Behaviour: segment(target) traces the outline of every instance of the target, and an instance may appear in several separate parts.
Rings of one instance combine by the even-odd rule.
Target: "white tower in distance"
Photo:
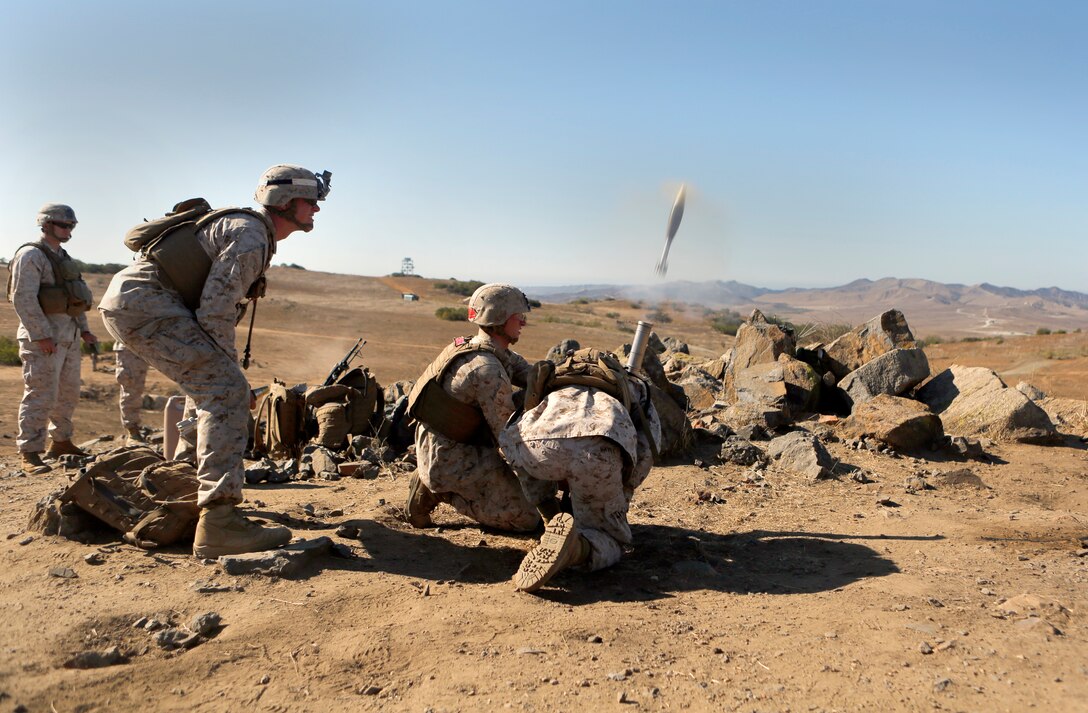
[[[414,275],[414,263],[411,257],[406,257],[402,259],[401,269],[400,271],[402,275],[409,276]]]

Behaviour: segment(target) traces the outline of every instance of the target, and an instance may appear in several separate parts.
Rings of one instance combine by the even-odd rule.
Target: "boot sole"
[[[546,524],[544,532],[538,545],[526,555],[513,578],[517,591],[535,592],[566,566],[578,541],[578,537],[573,516],[568,513],[559,513]]]

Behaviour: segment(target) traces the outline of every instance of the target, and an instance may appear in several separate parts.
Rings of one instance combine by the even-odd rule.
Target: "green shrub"
[[[944,338],[936,335],[932,335],[919,340],[919,345],[923,347],[936,345],[945,342]]]
[[[1041,327],[1036,330],[1036,335],[1047,335],[1051,334],[1051,330],[1047,328],[1043,327]]]
[[[10,366],[20,366],[21,362],[19,355],[19,346],[17,340],[6,336],[0,336],[0,364]]]
[[[744,321],[743,315],[735,311],[726,309],[726,310],[715,311],[707,310],[704,315],[709,319],[711,328],[720,333],[726,334],[730,336],[735,336],[739,327]]]
[[[477,280],[461,281],[451,277],[450,280],[435,283],[435,287],[452,293],[464,296],[470,296],[480,287],[485,283]]]
[[[660,310],[655,310],[647,313],[647,318],[655,324],[665,324],[673,322],[671,316]]]
[[[611,319],[618,319],[620,315],[619,314],[618,312],[606,312],[604,317]]]
[[[528,303],[532,309],[537,309],[542,307],[542,302],[539,300],[529,298]]]
[[[467,307],[440,307],[435,312],[435,316],[440,319],[450,321],[468,321],[468,311]]]
[[[583,305],[590,304],[591,300],[585,297],[579,297],[570,301],[570,304],[577,305]]]
[[[110,263],[102,264],[87,263],[77,260],[73,260],[76,264],[81,273],[92,274],[110,274],[118,272],[126,267],[127,265]]]
[[[106,340],[101,340],[98,342],[99,348],[99,353],[102,354],[113,350],[115,342]],[[91,345],[81,341],[80,349],[82,354],[86,355],[90,355],[92,351]]]

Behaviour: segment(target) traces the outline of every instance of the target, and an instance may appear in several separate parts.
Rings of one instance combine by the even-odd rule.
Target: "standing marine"
[[[20,322],[17,333],[24,385],[24,392],[19,406],[17,444],[23,469],[32,474],[46,473],[51,469],[42,459],[47,433],[51,441],[45,458],[86,454],[72,443],[73,429],[72,418],[79,398],[80,376],[80,341],[94,345],[98,339],[89,329],[86,313],[92,305],[93,297],[75,262],[63,247],[71,238],[78,221],[71,206],[51,203],[43,206],[36,215],[41,240],[19,247],[9,266],[8,298],[12,302]]]
[[[315,216],[329,190],[329,171],[319,175],[300,166],[281,164],[264,171],[255,193],[259,211],[238,208],[215,211],[196,223],[195,239],[178,247],[184,254],[170,264],[156,262],[149,247],[133,264],[115,275],[99,307],[108,331],[128,349],[176,383],[196,407],[197,423],[196,457],[199,486],[197,502],[201,510],[194,541],[194,555],[203,558],[276,548],[290,541],[290,530],[281,526],[263,526],[243,516],[237,507],[241,502],[251,389],[239,365],[234,331],[243,314],[245,301],[264,295],[264,276],[278,243],[296,231],[311,232]]]
[[[431,514],[441,502],[484,525],[504,530],[533,531],[542,521],[537,509],[528,502],[518,481],[497,448],[498,435],[515,410],[513,385],[524,386],[530,364],[510,347],[519,340],[530,306],[526,297],[516,286],[494,283],[480,286],[468,300],[468,320],[480,328],[473,338],[460,337],[444,349],[416,381],[409,395],[408,413],[418,422],[415,440],[418,469],[410,478],[407,508],[408,521],[415,527],[433,527]]]

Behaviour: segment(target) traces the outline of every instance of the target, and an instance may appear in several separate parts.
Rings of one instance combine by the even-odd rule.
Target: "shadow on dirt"
[[[526,551],[512,547],[488,545],[468,546],[458,544],[428,530],[402,530],[388,527],[380,522],[366,519],[352,519],[344,523],[359,528],[358,539],[365,548],[369,558],[361,560],[363,569],[374,569],[389,573],[435,581],[445,581],[481,584],[495,583],[510,580]]]
[[[551,600],[574,605],[605,601],[649,601],[667,598],[680,591],[711,590],[740,594],[754,593],[787,594],[829,591],[866,578],[879,577],[900,572],[894,562],[857,540],[911,539],[921,542],[942,540],[941,536],[904,538],[823,533],[757,531],[725,535],[659,525],[636,525],[632,527],[636,546],[617,566],[597,572],[564,571],[538,595]],[[349,523],[359,528],[359,539],[370,557],[360,561],[358,567],[429,580],[468,583],[496,583],[510,580],[526,550],[505,546],[463,546],[426,531],[393,529],[375,521],[359,519]]]
[[[564,572],[538,594],[546,599],[573,605],[587,604],[602,601],[647,601],[668,598],[680,591],[711,590],[731,593],[798,594],[833,590],[863,579],[886,576],[900,571],[895,564],[868,546],[847,540],[904,539],[822,533],[757,531],[725,535],[657,525],[637,525],[632,527],[636,548],[615,567],[594,573]],[[920,541],[936,541],[943,537],[906,537]]]

